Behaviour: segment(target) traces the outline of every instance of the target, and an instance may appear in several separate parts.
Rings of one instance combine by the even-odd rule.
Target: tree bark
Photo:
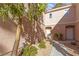
[[[22,29],[22,21],[20,19],[17,25],[16,36],[16,37],[13,48],[12,55],[12,56],[16,55],[17,56],[18,55],[18,51],[20,39],[20,37]]]

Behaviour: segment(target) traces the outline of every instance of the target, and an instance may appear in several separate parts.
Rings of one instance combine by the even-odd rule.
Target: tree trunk
[[[20,19],[19,22],[17,25],[16,35],[16,39],[13,47],[12,55],[16,55],[17,56],[18,55],[18,51],[20,39],[20,37],[22,29],[22,21]]]

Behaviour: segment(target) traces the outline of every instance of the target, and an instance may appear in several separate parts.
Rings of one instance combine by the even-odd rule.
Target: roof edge
[[[67,5],[65,6],[60,7],[56,8],[55,8],[47,12],[44,13],[46,14],[47,13],[54,12],[60,10],[71,7],[73,5]]]

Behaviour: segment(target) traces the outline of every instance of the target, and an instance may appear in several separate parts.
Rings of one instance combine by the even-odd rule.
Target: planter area
[[[23,48],[22,52],[24,52],[20,55],[25,56],[46,56],[50,55],[52,48],[52,46],[49,41],[44,40],[39,43],[30,45],[29,45]]]
[[[38,51],[37,56],[46,56],[50,55],[52,48],[52,46],[49,41],[46,41],[46,48],[42,48],[40,49],[39,47]]]

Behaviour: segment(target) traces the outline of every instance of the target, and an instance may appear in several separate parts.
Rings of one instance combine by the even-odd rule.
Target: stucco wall
[[[0,56],[2,54],[6,54],[4,53],[8,52],[12,50],[15,38],[15,28],[16,28],[15,24],[14,24],[10,21],[8,21],[4,23],[3,23],[1,19],[0,20]]]
[[[64,24],[67,23],[75,21],[74,20],[74,7],[69,7],[71,8],[67,8],[60,10],[56,11],[47,13],[43,15],[44,23],[46,26],[50,26],[58,24],[59,22]],[[52,14],[52,18],[49,18],[49,14],[51,13]],[[64,20],[63,21],[63,19],[64,19]],[[62,21],[61,22],[61,20],[62,20]]]
[[[76,15],[76,19],[75,30],[76,36],[75,34],[77,42],[78,46],[79,44],[79,4],[75,4]]]
[[[59,32],[63,34],[63,40],[67,39],[66,38],[66,34],[65,36],[66,32],[65,30],[67,29],[65,27],[68,25],[76,25],[74,24],[75,20],[75,10],[73,6],[72,7],[63,9],[61,10],[56,11],[48,13],[47,12],[44,16],[44,24],[48,27],[52,27],[52,35],[53,37],[54,33]],[[52,18],[49,18],[49,14],[51,13],[52,14]]]
[[[12,22],[14,21],[9,20],[4,23],[0,18],[0,55],[11,55],[11,53],[5,54],[8,52],[12,51],[15,40],[16,32],[16,27],[15,23]],[[20,44],[19,43],[19,48],[23,46],[24,39],[21,37]]]

